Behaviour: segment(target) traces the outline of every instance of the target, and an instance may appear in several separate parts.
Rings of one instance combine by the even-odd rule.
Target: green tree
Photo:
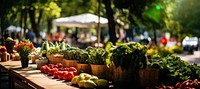
[[[3,34],[5,30],[8,25],[9,21],[6,17],[7,17],[7,15],[12,8],[11,9],[12,5],[15,5],[15,1],[9,0],[1,0],[0,3],[0,14],[1,12],[0,17],[0,23],[1,35],[2,39],[1,37],[1,43],[4,44],[4,39],[6,38],[2,38],[5,36]]]
[[[105,6],[106,10],[106,14],[108,21],[109,33],[109,37],[110,37],[109,41],[115,44],[116,41],[117,43],[116,31],[115,26],[114,15],[113,17],[114,13],[111,7],[111,4],[112,6],[111,0],[102,0],[102,1]]]
[[[178,13],[179,14],[175,14],[174,18],[178,21],[180,22],[180,23],[183,27],[180,33],[184,35],[184,36],[186,35],[190,35],[191,33],[191,35],[200,37],[200,30],[199,32],[200,26],[200,19],[199,14],[200,16],[200,10],[197,8],[200,8],[199,0],[179,0],[181,1],[177,4],[180,6],[176,8]]]

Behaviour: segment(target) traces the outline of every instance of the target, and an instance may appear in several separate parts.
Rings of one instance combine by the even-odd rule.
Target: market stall
[[[82,14],[68,17],[64,17],[56,19],[53,20],[53,25],[56,26],[72,27],[87,28],[91,28],[93,26],[97,26],[98,20],[98,16],[88,13],[84,14]],[[100,23],[101,27],[107,27],[108,20],[106,18],[100,17]]]
[[[98,21],[98,17],[99,16],[88,13],[84,13],[86,14],[82,14],[68,17],[64,17],[56,19],[53,20],[53,26],[56,27],[64,26],[63,27],[71,28],[76,27],[81,29],[79,30],[86,30],[86,29],[88,30],[84,37],[87,38],[91,38],[91,39],[84,40],[80,39],[79,42],[79,43],[84,44],[84,45],[89,43],[93,43],[95,40],[100,39],[98,35],[96,36],[91,35],[88,37],[88,34],[91,34],[91,31],[89,31],[93,28],[98,26],[98,22],[100,22],[100,27],[107,27],[108,23],[108,20],[106,18],[100,17],[100,21]],[[96,37],[95,39],[92,38]],[[56,28],[54,29],[58,30]]]

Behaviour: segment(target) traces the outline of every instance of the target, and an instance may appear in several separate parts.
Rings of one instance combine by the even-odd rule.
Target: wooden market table
[[[41,73],[39,69],[38,71],[36,64],[29,64],[29,67],[25,68],[21,68],[21,62],[19,61],[10,61],[12,60],[5,62],[0,62],[0,68],[4,70],[8,71],[9,75],[9,87],[10,89],[14,88],[14,83],[16,83],[20,85],[26,89],[34,89],[32,88],[41,89],[80,89],[78,88],[73,86],[72,87],[70,82],[64,82],[64,80],[53,79],[52,76],[49,76],[46,74]]]

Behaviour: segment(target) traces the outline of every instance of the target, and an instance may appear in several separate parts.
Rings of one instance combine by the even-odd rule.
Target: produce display
[[[57,54],[61,53],[61,51],[66,49],[70,47],[70,45],[66,44],[64,41],[60,43],[59,42],[51,43],[53,42],[44,41],[42,44],[42,46],[40,50],[40,53],[43,54],[47,54],[52,55],[53,54]]]
[[[110,42],[106,44],[106,52],[107,52],[109,57],[107,58],[109,59],[110,56],[110,60],[113,64],[114,62],[115,67],[119,67],[119,65],[122,69],[127,69],[131,67],[134,68],[138,69],[141,68],[146,68],[147,64],[147,59],[145,55],[147,50],[147,47],[144,45],[140,45],[142,44],[134,42],[124,43],[116,43],[116,46],[115,46]]]
[[[53,78],[67,81],[71,81],[73,77],[77,75],[78,73],[77,69],[73,67],[68,67],[70,68],[64,67],[63,67],[61,63],[57,63],[56,65],[54,64],[50,64],[42,66],[40,69],[41,72],[50,75],[48,76],[53,76]]]
[[[39,55],[43,54],[52,55],[56,55],[60,54],[64,55],[64,58],[68,60],[76,60],[80,63],[89,64],[93,64],[106,65],[110,67],[111,64],[115,66],[116,68],[120,66],[122,70],[127,69],[134,68],[134,74],[138,70],[142,68],[153,68],[160,69],[158,81],[161,86],[155,86],[155,88],[160,89],[160,88],[167,89],[192,89],[192,88],[196,89],[200,89],[200,82],[197,80],[200,79],[200,67],[195,64],[190,64],[182,60],[173,53],[183,52],[181,48],[177,46],[175,46],[169,49],[165,47],[161,48],[154,47],[150,49],[145,45],[136,42],[122,43],[117,43],[114,46],[110,41],[106,44],[105,48],[98,48],[89,46],[85,49],[81,49],[77,47],[72,47],[64,42],[59,42],[51,43],[53,42],[44,41],[41,48],[39,47],[34,49],[34,51],[29,55]],[[81,73],[74,67],[65,67],[60,63],[55,64],[51,63],[47,64],[48,58],[46,57],[42,57],[38,59],[37,63],[41,63],[45,61],[45,64],[41,64],[38,68],[41,72],[50,76],[55,79],[63,80],[67,82],[71,82],[73,86],[84,88],[109,88],[109,86],[112,82],[114,84],[112,79],[111,83],[105,79],[100,79],[100,77],[87,73]],[[7,50],[5,46],[0,46],[0,53],[5,53]],[[19,56],[18,52],[11,54],[12,57]],[[149,54],[151,57],[150,59],[146,59]],[[136,75],[131,75],[127,78],[134,76]],[[8,38],[9,41],[13,39]]]
[[[159,58],[157,55],[156,57],[151,59],[150,62],[151,66],[155,68],[159,68],[160,70],[159,79],[160,83],[165,83],[163,84],[171,85],[179,81],[182,81],[180,82],[190,79],[200,79],[200,67],[196,64],[189,64],[189,63],[184,61],[180,59],[181,58],[174,55],[169,55],[163,58]]]
[[[91,75],[87,73],[80,73],[80,75],[75,76],[71,81],[73,85],[76,85],[81,88],[91,88],[89,89],[93,88],[97,88],[95,87],[102,88],[108,88],[109,86],[109,81],[108,81],[104,79],[99,79],[97,76]]]
[[[85,50],[87,51],[90,57],[89,60],[88,60],[90,64],[106,65],[106,56],[105,58],[106,54],[105,56],[106,52],[105,49],[101,48],[99,48],[88,46]]]
[[[177,82],[174,86],[162,84],[160,86],[154,87],[157,89],[200,89],[200,83],[198,79],[194,79],[194,80],[189,79],[187,80],[186,80],[182,82]]]
[[[82,88],[97,88],[95,87],[102,88],[108,88],[110,84],[109,81],[108,81],[104,79],[100,79],[96,76],[86,73],[80,73],[78,76],[78,70],[76,68],[72,67],[63,67],[61,63],[56,63],[58,64],[53,64],[43,65],[40,69],[41,73],[48,74],[46,75],[53,76],[54,79],[57,79],[67,81],[72,83],[72,85]]]

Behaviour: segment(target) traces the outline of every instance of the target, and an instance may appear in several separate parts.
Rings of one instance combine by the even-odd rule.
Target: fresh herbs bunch
[[[195,78],[199,79],[200,77],[200,67],[195,64],[189,64],[188,62],[181,60],[181,58],[175,55],[168,55],[168,56],[161,58],[152,58],[150,62],[151,66],[155,68],[159,68],[163,70],[160,71],[162,71],[160,75],[161,79],[161,81],[168,83],[173,82],[172,84],[177,82],[179,81],[183,81],[189,79],[197,79]]]
[[[63,55],[64,53],[64,58],[68,59],[69,60],[77,60],[78,57],[79,59],[79,53],[78,52],[82,49],[80,49],[77,47],[68,47],[70,48],[66,48],[65,50],[62,50]]]
[[[81,50],[77,51],[77,55],[78,53],[77,57],[78,63],[88,64],[89,62],[88,63],[89,56],[88,52],[86,50],[80,49]]]
[[[85,50],[87,51],[90,57],[88,61],[89,61],[90,64],[104,65],[106,65],[106,61],[105,54],[106,53],[105,49],[101,48],[99,48],[88,46]]]

